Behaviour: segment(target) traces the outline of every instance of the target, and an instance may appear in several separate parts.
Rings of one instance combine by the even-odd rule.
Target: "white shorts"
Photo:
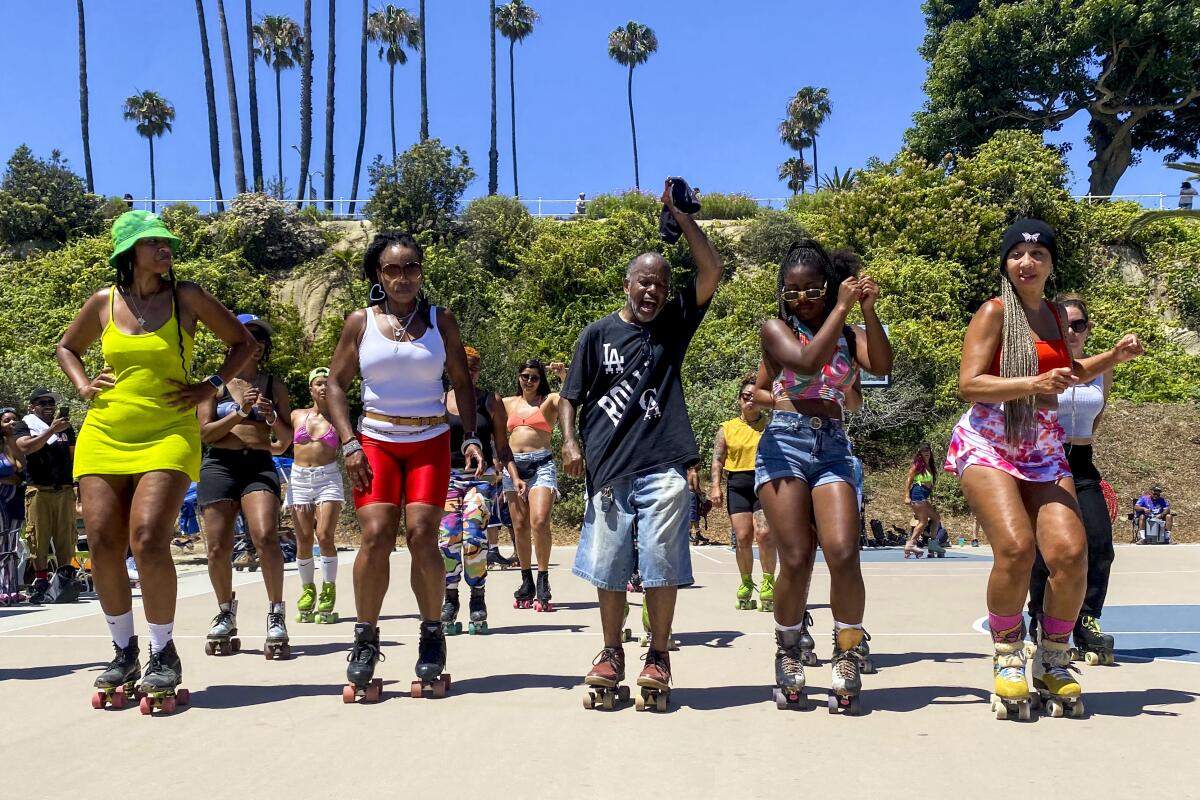
[[[315,506],[327,502],[344,502],[344,494],[342,476],[336,461],[327,465],[312,467],[293,466],[287,488],[287,505],[292,506]]]

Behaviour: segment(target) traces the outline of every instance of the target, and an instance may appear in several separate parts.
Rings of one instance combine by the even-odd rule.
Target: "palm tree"
[[[490,54],[490,134],[488,196],[496,195],[498,188],[497,114],[496,67],[496,0],[489,0],[489,32]]]
[[[420,25],[407,10],[389,4],[382,9],[371,14],[368,21],[368,37],[373,41],[380,43],[378,57],[389,65],[389,99],[392,153],[393,161],[398,153],[396,142],[395,125],[394,84],[395,66],[407,64],[407,54],[404,48],[416,49],[420,44]]]
[[[218,211],[224,211],[223,194],[220,183],[220,149],[212,71],[211,56],[207,36],[206,25],[202,0],[196,0],[196,9],[201,42],[201,48],[204,73],[209,126],[210,152],[214,183],[214,190]]]
[[[277,193],[278,199],[282,199],[283,174],[282,169],[282,118],[281,95],[281,70],[293,68],[301,58],[302,35],[298,24],[287,16],[269,15],[263,17],[261,23],[254,26],[254,36],[256,44],[254,52],[257,57],[261,57],[266,65],[274,69],[275,75],[277,106]]]
[[[248,67],[248,83],[254,191],[262,192],[264,188],[264,181],[256,83],[256,53],[254,43],[254,31],[251,0],[245,0],[246,48]]]
[[[238,194],[244,193],[247,189],[240,126],[240,117],[237,96],[237,88],[234,71],[227,22],[223,0],[217,0],[217,6],[227,84],[227,91],[232,135],[235,187]]]
[[[810,86],[805,86],[796,93],[788,104],[788,118],[806,133],[813,151],[813,176],[818,176],[817,144],[816,140],[819,129],[832,111],[827,89]],[[819,180],[815,180],[815,187],[819,189]]]
[[[512,135],[512,152],[514,187],[514,196],[519,196],[519,187],[517,173],[517,147],[516,143],[514,47],[517,42],[521,41],[531,33],[534,26],[540,15],[521,0],[511,0],[513,1],[497,9],[496,26],[500,33],[509,40],[510,78],[510,103]]]
[[[419,0],[419,20],[420,68],[420,141],[424,143],[429,137],[428,108],[427,97],[427,69],[426,46],[426,5],[425,0]]]
[[[336,0],[329,0],[328,19],[328,41],[325,140],[323,179],[327,211],[332,211],[332,199],[334,188],[334,157],[333,153],[335,94],[335,17]]]
[[[778,129],[781,142],[785,144],[798,153],[799,162],[805,166],[803,170],[793,167],[789,174],[791,178],[799,177],[799,192],[806,192],[805,183],[814,172],[804,161],[804,151],[812,142],[807,128],[802,120],[795,116],[790,115],[779,123]],[[784,163],[789,164],[798,159],[793,158]],[[780,181],[784,179],[781,166]],[[789,188],[793,188],[789,181]]]
[[[368,0],[362,0],[361,7],[360,56],[360,118],[359,135],[354,170],[352,179],[351,198],[349,213],[353,217],[357,197],[365,140],[367,117],[367,77],[369,22]]]
[[[812,168],[806,164],[802,155],[790,158],[781,164],[778,171],[778,179],[784,181],[793,194],[804,191],[805,183],[812,174]]]
[[[303,29],[301,41],[300,134],[299,156],[300,163],[297,201],[303,201],[308,180],[308,171],[311,154],[312,132],[312,62],[313,58],[311,0],[304,0]]]
[[[154,138],[161,137],[172,129],[172,123],[176,115],[174,107],[164,98],[156,92],[148,90],[126,98],[123,107],[123,119],[136,122],[137,132],[148,140],[149,147],[151,211],[155,211],[156,187],[154,161]]]
[[[632,94],[633,71],[635,66],[645,63],[651,54],[656,52],[658,45],[656,36],[652,29],[631,20],[623,27],[618,27],[609,34],[608,45],[608,55],[620,64],[628,67],[628,100],[633,146],[635,181],[635,189],[640,190],[636,132]]]
[[[80,115],[87,193],[94,193],[93,175],[90,148],[88,91],[84,5],[83,0],[77,0],[78,36],[80,103]]]

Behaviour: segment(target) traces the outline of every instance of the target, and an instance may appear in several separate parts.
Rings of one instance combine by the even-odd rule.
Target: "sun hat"
[[[245,313],[237,316],[238,321],[246,326],[255,325],[263,329],[269,335],[274,335],[273,327],[265,320],[253,314]]]
[[[109,258],[109,264],[115,268],[118,256],[133,247],[137,241],[146,238],[160,238],[168,240],[174,254],[180,243],[180,239],[168,230],[156,214],[143,210],[132,210],[122,214],[114,221],[111,233],[113,244],[113,251]]]
[[[318,367],[311,370],[308,374],[308,383],[311,384],[317,377],[324,377],[328,378],[330,370],[326,367]]]

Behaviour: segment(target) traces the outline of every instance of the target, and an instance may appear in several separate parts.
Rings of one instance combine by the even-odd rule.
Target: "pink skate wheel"
[[[91,701],[93,709],[99,710],[104,708],[105,704],[105,696],[104,692],[100,691],[93,694]]]
[[[190,693],[188,689],[179,689],[176,694],[176,698],[179,705],[188,705],[190,700]]]

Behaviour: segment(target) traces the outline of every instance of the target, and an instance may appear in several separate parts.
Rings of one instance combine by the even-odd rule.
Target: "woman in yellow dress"
[[[93,564],[93,577],[117,656],[96,680],[95,708],[111,700],[120,706],[139,680],[148,695],[142,709],[173,709],[182,669],[171,638],[176,600],[176,577],[170,549],[174,520],[190,482],[198,479],[201,454],[196,404],[215,395],[252,355],[255,342],[245,327],[211,294],[194,283],[176,281],[172,258],[179,241],[152,212],[128,211],[113,223],[111,264],[116,270],[115,286],[101,290],[88,299],[57,346],[57,359],[78,393],[92,404],[80,431],[74,461]],[[202,322],[232,348],[218,373],[193,384],[189,377],[196,323]],[[150,653],[144,677],[141,672],[137,637],[133,635],[132,600],[125,564],[126,549],[131,547],[138,567],[150,639]],[[86,373],[82,356],[99,339],[106,365],[94,378]],[[186,703],[186,690],[179,691],[178,702]]]

